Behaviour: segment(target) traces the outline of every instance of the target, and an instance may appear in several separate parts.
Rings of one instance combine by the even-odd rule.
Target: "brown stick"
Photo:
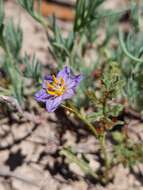
[[[125,115],[130,116],[128,117],[133,117],[133,118],[138,120],[143,121],[143,116],[141,114],[134,110],[128,107],[129,108],[125,108],[124,111]]]
[[[43,16],[50,16],[54,15],[58,18],[65,20],[72,21],[74,20],[74,9],[73,9],[70,7],[62,5],[57,5],[59,4],[49,2],[47,3],[46,1],[42,1],[41,9],[42,11]],[[38,6],[36,2],[35,3],[35,8],[37,11],[38,7]]]

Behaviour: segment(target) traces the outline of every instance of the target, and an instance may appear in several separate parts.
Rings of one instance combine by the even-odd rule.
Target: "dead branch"
[[[126,116],[131,117],[138,120],[143,121],[143,116],[141,114],[134,110],[128,107],[124,109],[124,112]]]
[[[23,114],[23,113],[22,109],[20,105],[16,99],[10,96],[0,95],[0,102],[5,103],[14,108],[16,108],[16,109],[19,113]]]

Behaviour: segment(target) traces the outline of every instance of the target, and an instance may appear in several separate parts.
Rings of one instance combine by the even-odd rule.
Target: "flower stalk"
[[[85,123],[88,128],[94,135],[96,138],[98,135],[98,134],[95,128],[91,123],[87,121],[85,117],[79,112],[78,112],[75,110],[69,107],[64,105],[63,103],[62,106],[62,107],[73,113],[82,121],[84,122],[82,123]]]
[[[105,166],[105,171],[104,173],[105,181],[108,181],[108,172],[110,168],[110,162],[106,147],[106,135],[104,131],[100,136],[98,133],[95,127],[90,123],[86,119],[81,113],[76,111],[76,110],[69,107],[63,104],[61,106],[67,110],[73,113],[82,121],[87,125],[84,126],[88,127],[88,128],[94,135],[94,136],[98,138],[100,145],[101,151],[103,154]]]
[[[106,181],[108,181],[108,172],[110,168],[110,162],[107,150],[106,145],[106,135],[104,132],[99,138],[100,145],[101,149],[101,151],[103,154],[105,166],[105,170],[104,175]]]

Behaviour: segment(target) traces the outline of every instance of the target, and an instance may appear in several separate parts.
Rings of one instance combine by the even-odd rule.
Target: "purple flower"
[[[46,104],[46,108],[48,112],[52,112],[56,110],[57,108],[64,100],[69,99],[75,94],[76,87],[78,86],[82,78],[82,76],[80,75],[76,75],[78,76],[73,75],[69,67],[65,66],[63,70],[59,71],[59,72],[56,77],[55,75],[45,76],[42,85],[42,89],[35,94],[35,97],[38,102],[42,102]]]

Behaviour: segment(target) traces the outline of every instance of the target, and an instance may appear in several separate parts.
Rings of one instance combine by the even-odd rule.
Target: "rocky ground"
[[[83,172],[73,163],[68,164],[67,160],[56,153],[63,146],[69,145],[75,148],[76,151],[79,152],[78,157],[85,151],[87,157],[90,161],[90,165],[94,170],[98,170],[101,166],[97,152],[99,149],[98,141],[91,135],[86,133],[82,128],[77,131],[76,123],[69,121],[62,111],[63,110],[58,110],[54,113],[50,114],[44,111],[46,110],[40,107],[32,97],[29,101],[29,107],[30,113],[26,112],[24,113],[24,117],[20,119],[16,113],[0,115],[0,190],[25,190],[29,189],[34,190],[116,190],[143,190],[143,164],[140,164],[134,168],[134,172],[131,173],[129,169],[120,164],[111,170],[111,174],[115,175],[114,179],[105,186],[104,186],[96,181],[92,181],[85,178]],[[24,11],[12,1],[8,1],[5,5],[6,13],[6,17],[13,17],[15,22],[20,24],[24,32],[24,41],[22,51],[22,55],[25,51],[31,56],[34,52],[45,67],[48,64],[53,64],[53,60],[48,51],[48,43],[45,31]],[[129,134],[132,139],[143,143],[143,124],[135,120],[130,121]]]

